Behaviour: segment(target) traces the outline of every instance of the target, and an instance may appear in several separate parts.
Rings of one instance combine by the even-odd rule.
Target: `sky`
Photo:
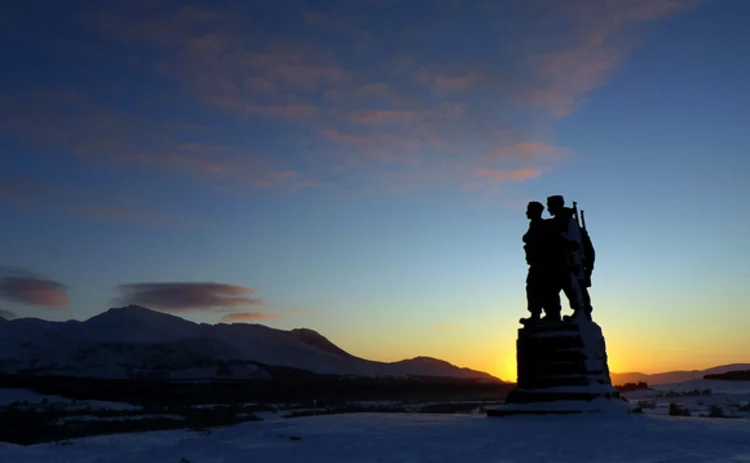
[[[388,362],[425,354],[514,380],[518,319],[526,315],[524,259],[521,238],[527,227],[525,203],[559,193],[584,210],[597,258],[591,291],[595,318],[606,335],[611,371],[651,373],[749,361],[750,229],[750,138],[750,61],[747,57],[749,2],[741,0],[534,0],[524,1],[379,0],[232,2],[29,0],[4,9],[0,53],[0,306],[2,316],[84,320],[111,307],[134,303],[200,322],[251,322],[283,329],[311,327],[354,355]]]

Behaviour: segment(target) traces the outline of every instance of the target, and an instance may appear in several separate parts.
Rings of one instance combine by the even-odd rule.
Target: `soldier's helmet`
[[[535,201],[528,202],[526,214],[528,218],[537,217],[541,217],[542,214],[545,208],[543,204],[539,202]]]
[[[547,205],[548,209],[552,214],[555,211],[562,209],[565,205],[565,201],[562,195],[554,195],[547,198]]]

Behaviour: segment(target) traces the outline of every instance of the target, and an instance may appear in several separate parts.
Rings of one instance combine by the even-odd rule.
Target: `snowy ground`
[[[299,411],[300,404],[279,405],[277,412],[257,412],[265,421],[244,423],[229,427],[200,430],[162,431],[109,435],[27,446],[21,446],[0,442],[0,462],[163,463],[302,462],[473,462],[591,462],[604,463],[750,462],[750,413],[741,412],[750,399],[750,382],[738,382],[698,380],[623,394],[632,402],[645,401],[654,403],[655,408],[644,408],[644,415],[519,416],[488,418],[474,410],[469,414],[368,413],[316,416],[292,419],[283,418],[291,411]],[[88,406],[92,409],[104,408],[128,410],[134,405],[91,401],[73,401],[60,397],[39,395],[25,390],[0,390],[0,409],[12,402],[26,401],[30,408],[44,401],[70,407]],[[716,405],[742,419],[699,417]],[[693,417],[666,417],[671,402],[691,410]],[[100,418],[86,414],[62,418],[73,421]],[[399,403],[372,401],[368,405],[394,406]],[[712,394],[684,395],[692,391],[708,389]],[[424,402],[408,404],[416,407],[430,404]]]
[[[44,405],[56,405],[58,410],[77,411],[89,410],[138,411],[143,409],[143,407],[127,403],[117,402],[109,402],[93,400],[75,400],[54,395],[43,395],[26,389],[10,388],[0,388],[0,412],[15,403],[18,409],[38,408]]]
[[[630,402],[640,404],[643,408],[643,413],[648,414],[664,415],[668,414],[670,404],[675,403],[680,407],[688,410],[692,416],[704,416],[710,413],[712,409],[718,407],[724,415],[742,418],[750,418],[750,381],[728,381],[700,379],[667,385],[656,386],[650,389],[627,392],[623,394]],[[690,395],[690,391],[711,391],[711,394]]]
[[[433,463],[469,461],[473,463],[492,462],[626,462],[745,462],[750,462],[750,423],[745,420],[663,417],[643,415],[608,416],[523,416],[496,418],[466,415],[353,414],[303,418],[291,420],[247,423],[208,432],[170,431],[95,437],[65,442],[24,447],[0,443],[0,462],[29,462],[166,463],[170,462],[217,463],[258,461],[266,463],[287,462],[429,462]]]
[[[186,419],[180,415],[158,414],[142,414],[144,415],[126,416],[120,416],[100,417],[89,415],[77,415],[65,417],[56,420],[56,424],[60,425],[69,424],[74,424],[84,422],[101,421],[99,422],[114,421],[143,420],[148,419],[167,419],[181,421]]]

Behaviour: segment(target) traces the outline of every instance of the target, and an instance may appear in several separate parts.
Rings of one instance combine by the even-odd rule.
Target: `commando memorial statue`
[[[517,388],[508,395],[505,405],[487,410],[488,416],[501,416],[525,414],[604,412],[627,413],[631,411],[630,405],[621,400],[618,391],[612,386],[608,367],[605,341],[600,327],[592,319],[593,309],[589,292],[591,286],[595,259],[595,251],[585,223],[584,211],[579,212],[575,201],[572,207],[566,207],[563,196],[555,195],[547,198],[546,208],[550,218],[543,218],[545,207],[542,203],[533,201],[528,204],[526,214],[530,224],[522,239],[527,263],[529,267],[526,282],[527,309],[530,315],[519,322],[524,326],[518,330],[517,349]],[[563,317],[560,292],[564,294],[572,313]]]

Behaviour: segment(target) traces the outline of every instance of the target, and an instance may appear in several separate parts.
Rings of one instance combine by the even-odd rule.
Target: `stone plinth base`
[[[628,414],[633,412],[636,408],[631,404],[618,399],[614,399],[597,398],[589,401],[581,400],[567,400],[540,402],[520,403],[507,403],[504,405],[487,409],[487,416],[494,417],[498,417],[516,415],[547,415],[551,414],[560,415],[592,413],[623,414]]]
[[[488,416],[503,416],[519,414],[561,414],[603,412],[628,413],[631,409],[630,405],[620,399],[618,391],[612,386],[607,363],[606,345],[600,327],[592,321],[541,323],[519,329],[517,344],[518,381],[516,389],[509,394],[505,405],[487,411]]]

